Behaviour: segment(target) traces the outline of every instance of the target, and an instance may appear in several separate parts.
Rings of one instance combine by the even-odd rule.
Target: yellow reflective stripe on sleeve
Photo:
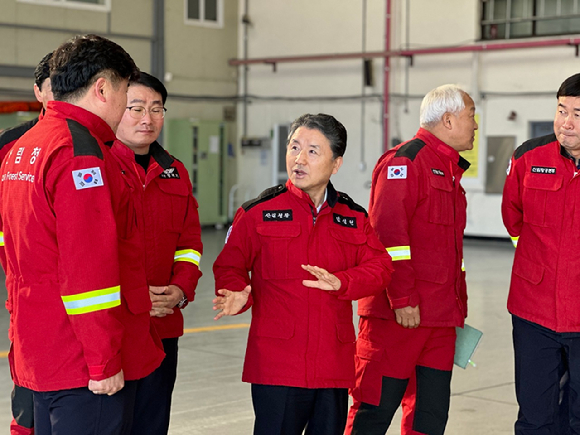
[[[519,236],[517,237],[511,237],[512,243],[515,249],[516,247],[517,249],[518,239],[519,241]]]
[[[465,270],[465,266],[464,259],[462,259],[461,270],[463,273]]]
[[[2,232],[0,232],[0,246],[5,246],[4,241],[4,233]]]
[[[174,260],[175,262],[180,261],[185,261],[190,262],[198,266],[199,268],[199,264],[201,256],[199,252],[192,249],[185,249],[187,250],[183,250],[177,251],[175,253]]]
[[[79,294],[66,296],[61,296],[67,313],[68,315],[83,314],[93,312],[119,306],[121,302],[120,291],[120,286],[119,286],[87,292]]]
[[[388,252],[392,259],[392,261],[409,260],[411,259],[411,255],[410,246],[393,246],[395,247],[386,248],[387,252]]]

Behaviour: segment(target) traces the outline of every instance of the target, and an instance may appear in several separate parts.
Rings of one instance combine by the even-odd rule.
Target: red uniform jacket
[[[16,126],[5,130],[0,133],[0,162],[2,162],[17,140],[35,125],[38,121],[42,119],[44,110],[38,117],[26,122],[24,122]],[[4,246],[3,234],[0,230],[0,262],[4,270],[6,271],[6,261],[5,252],[3,248]]]
[[[213,266],[217,289],[241,290],[251,282],[253,301],[252,316],[242,380],[251,383],[312,388],[348,388],[354,385],[354,366],[355,334],[352,322],[352,301],[382,291],[388,284],[392,268],[389,256],[374,234],[364,209],[356,204],[346,195],[335,191],[330,182],[327,188],[327,199],[318,214],[308,195],[288,181],[285,187],[281,185],[267,190],[256,199],[245,204],[238,210],[226,244]],[[336,275],[342,283],[340,290],[331,292],[305,287],[301,281],[317,279],[302,269],[300,265],[317,265]]]
[[[580,281],[580,270],[578,263],[580,208],[576,207],[576,202],[580,196],[580,177],[573,161],[566,154],[553,134],[527,141],[514,152],[504,187],[502,209],[503,220],[508,232],[517,243],[508,299],[508,309],[512,314],[558,332],[580,332],[580,293],[577,288]]]
[[[38,391],[49,391],[88,386],[89,379],[101,380],[116,374],[123,367],[126,379],[136,379],[147,375],[160,364],[163,354],[149,333],[150,324],[148,320],[150,305],[144,273],[137,273],[133,265],[135,261],[135,212],[129,188],[122,178],[120,170],[104,142],[114,140],[114,133],[102,119],[78,107],[62,102],[50,102],[44,120],[24,135],[4,160],[0,181],[0,212],[2,216],[7,263],[7,285],[11,318],[10,338],[13,343],[14,375],[16,384]]]
[[[138,213],[138,219],[143,229],[145,252],[145,265],[148,284],[154,286],[176,285],[183,291],[189,302],[194,300],[196,287],[201,274],[199,263],[202,253],[201,231],[198,212],[198,204],[192,194],[192,186],[185,166],[169,154],[155,141],[150,148],[151,160],[146,174],[141,165],[136,163],[134,152],[121,142],[116,140],[111,151],[120,161],[124,171],[129,177],[134,188]],[[160,338],[173,338],[183,335],[184,322],[181,310],[175,307],[174,313],[161,318],[151,317],[152,321]]]
[[[390,319],[396,318],[393,309],[420,305],[421,326],[432,327],[447,327],[462,326],[467,313],[467,302],[465,274],[462,270],[463,250],[463,234],[466,223],[466,203],[465,192],[460,184],[461,175],[470,165],[452,148],[421,128],[413,139],[390,150],[380,158],[373,172],[369,214],[380,241],[385,245],[393,260],[395,270],[387,292],[359,301],[358,315]]]

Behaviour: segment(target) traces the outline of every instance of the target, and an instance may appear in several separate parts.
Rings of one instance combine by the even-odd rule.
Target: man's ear
[[[453,116],[451,113],[447,112],[443,115],[442,119],[442,123],[445,129],[451,130],[453,126],[453,122],[452,118]]]
[[[343,158],[344,157],[340,156],[335,159],[334,160],[333,165],[333,169],[332,173],[333,175],[337,173],[339,169],[342,165],[343,161]]]
[[[39,88],[36,83],[33,88],[35,96],[38,102],[43,103],[43,100],[40,89]]]
[[[110,89],[110,84],[106,78],[100,76],[95,82],[92,87],[91,93],[92,91],[96,98],[103,103],[107,101],[108,93],[109,87]]]

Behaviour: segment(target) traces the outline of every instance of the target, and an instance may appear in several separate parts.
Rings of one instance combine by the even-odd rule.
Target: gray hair
[[[456,114],[465,108],[463,96],[467,93],[455,85],[448,84],[437,87],[426,94],[421,104],[420,111],[420,126],[424,128],[428,127],[432,127],[440,121],[445,113],[451,113]]]

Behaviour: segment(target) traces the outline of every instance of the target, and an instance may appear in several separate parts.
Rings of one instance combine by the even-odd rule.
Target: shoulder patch
[[[0,134],[0,149],[9,144],[17,140],[29,130],[38,122],[39,118],[37,117],[31,120],[20,124],[14,127],[7,129]]]
[[[76,121],[70,119],[66,119],[71,135],[73,144],[74,156],[95,156],[101,159],[103,159],[102,151],[95,137],[92,136],[87,128]]]
[[[284,185],[280,184],[280,185],[269,188],[262,192],[258,197],[253,199],[246,202],[241,206],[246,212],[255,206],[259,204],[267,201],[272,199],[281,194],[287,191],[287,189]]]
[[[346,193],[340,192],[339,191],[338,201],[339,203],[347,205],[350,209],[364,214],[368,218],[368,214],[365,208],[361,206],[352,200]]]
[[[76,190],[80,190],[94,187],[105,186],[102,177],[101,172],[99,167],[92,167],[94,168],[89,168],[77,170],[72,171],[73,180],[75,185]]]
[[[406,143],[401,146],[397,151],[394,157],[405,157],[413,161],[416,157],[419,152],[425,145],[423,141],[419,139],[413,139]]]
[[[517,148],[513,154],[515,159],[519,159],[521,157],[527,152],[532,150],[538,147],[546,145],[557,141],[556,135],[552,133],[552,134],[531,139],[525,142]]]

